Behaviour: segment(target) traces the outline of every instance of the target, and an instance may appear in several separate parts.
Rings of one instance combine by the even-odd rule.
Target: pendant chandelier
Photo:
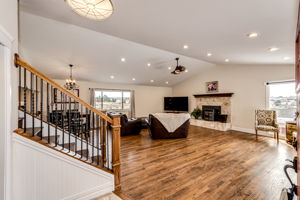
[[[69,79],[66,79],[66,82],[64,86],[66,89],[71,90],[79,88],[79,87],[76,83],[75,79],[73,79],[72,72],[73,65],[71,64],[69,65],[70,69],[70,75]]]
[[[82,16],[90,19],[97,20],[103,20],[111,16],[113,12],[113,6],[111,0],[65,0],[69,5],[72,9],[73,11]]]

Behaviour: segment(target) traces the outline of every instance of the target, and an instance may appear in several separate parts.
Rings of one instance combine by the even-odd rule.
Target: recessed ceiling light
[[[280,49],[277,47],[271,47],[267,49],[271,52],[279,51],[278,50]]]
[[[258,33],[254,32],[250,33],[249,34],[248,32],[247,37],[251,38],[255,38],[258,37]]]
[[[131,79],[134,81],[137,79],[133,78]]]
[[[150,67],[151,65],[151,63],[147,63],[147,66]]]
[[[184,49],[188,49],[190,47],[188,45],[184,45],[183,47]]]
[[[225,59],[225,62],[229,62],[230,60],[229,59]]]
[[[286,60],[290,60],[292,58],[287,56],[282,59]]]
[[[112,79],[116,78],[112,75],[109,77]]]
[[[169,82],[167,81],[164,83],[169,84]]]
[[[126,62],[126,59],[125,58],[121,58],[122,63],[123,62]]]
[[[168,67],[168,70],[171,70],[172,68],[173,67]]]
[[[212,53],[208,52],[207,55],[208,57],[212,56]]]
[[[186,69],[185,72],[188,72],[188,69]]]
[[[155,82],[153,81],[155,80],[150,80],[151,83]]]

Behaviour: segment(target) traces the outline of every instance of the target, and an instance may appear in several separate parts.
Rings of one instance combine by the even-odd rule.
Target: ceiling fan
[[[180,74],[180,73],[185,71],[187,69],[183,66],[178,64],[179,60],[178,56],[177,58],[174,59],[177,61],[177,65],[175,69],[173,69],[175,70],[170,73],[176,75],[179,74]]]

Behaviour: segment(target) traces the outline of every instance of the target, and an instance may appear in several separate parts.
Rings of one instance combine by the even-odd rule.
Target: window
[[[115,90],[95,89],[94,92],[94,105],[97,109],[101,110],[112,111],[127,111],[127,113],[131,111],[132,95],[132,91],[120,90]]]
[[[293,81],[287,81],[283,82],[272,82],[267,84],[268,94],[269,98],[268,99],[268,105],[269,109],[276,110],[277,112],[278,122],[280,123],[284,123],[287,121],[294,120],[296,111],[296,99],[295,86],[295,82]]]

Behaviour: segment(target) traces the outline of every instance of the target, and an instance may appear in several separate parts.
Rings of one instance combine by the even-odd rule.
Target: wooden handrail
[[[56,88],[62,92],[75,100],[90,110],[97,114],[111,124],[113,123],[113,120],[105,114],[84,101],[80,98],[76,96],[56,82],[48,78],[47,76],[33,68],[33,67],[25,62],[26,61],[21,60],[17,54],[15,54],[15,65],[16,67],[21,66],[34,74],[48,83]]]

